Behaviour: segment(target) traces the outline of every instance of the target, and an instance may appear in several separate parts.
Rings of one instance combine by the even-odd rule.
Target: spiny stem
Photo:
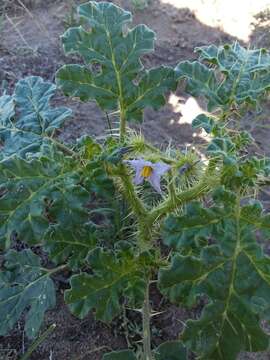
[[[174,203],[175,205],[176,197],[176,191],[175,186],[174,179],[172,175],[171,171],[169,172],[170,176],[170,179],[168,185],[169,198],[173,205]]]
[[[185,191],[179,193],[175,195],[174,200],[173,202],[171,198],[167,199],[151,211],[149,215],[148,216],[149,221],[148,225],[151,226],[155,223],[156,220],[161,218],[165,216],[167,214],[174,211],[175,210],[180,206],[203,195],[204,195],[210,190],[210,186],[205,182],[207,181],[202,181],[193,187]]]
[[[114,51],[112,43],[111,35],[107,30],[106,32],[111,52],[111,58],[115,73],[118,87],[119,95],[119,101],[120,121],[120,142],[124,142],[125,138],[126,130],[126,118],[125,113],[124,98],[123,94],[122,83],[120,74],[115,57]]]
[[[173,200],[169,197],[152,210],[148,215],[148,226],[152,227],[157,220],[165,216],[165,215],[174,211],[180,206],[188,202],[196,199],[202,196],[207,194],[211,189],[219,183],[219,179],[215,173],[216,160],[212,160],[209,164],[206,170],[202,179],[194,186],[184,191],[179,192],[175,194]]]
[[[151,308],[149,300],[149,281],[148,281],[146,286],[145,297],[142,310],[143,324],[143,352],[144,352],[143,356],[143,360],[153,360],[151,348],[151,331],[150,326],[151,312]]]
[[[126,130],[126,120],[124,112],[121,108],[120,110],[120,142],[124,142],[125,138]]]
[[[120,179],[121,179],[124,191],[124,194],[129,204],[132,208],[138,219],[142,219],[146,217],[144,216],[147,216],[147,212],[142,202],[137,195],[133,185],[128,174],[124,165],[121,165],[120,172],[119,171]]]
[[[122,183],[123,191],[125,197],[129,205],[132,209],[137,218],[138,224],[138,245],[141,252],[143,252],[149,249],[149,245],[151,245],[152,231],[152,226],[148,227],[149,220],[148,216],[148,212],[144,204],[139,197],[136,192],[133,184],[128,174],[124,165],[121,165],[119,173],[120,178]]]

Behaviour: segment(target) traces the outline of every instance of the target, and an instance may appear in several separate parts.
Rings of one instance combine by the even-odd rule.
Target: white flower
[[[166,173],[170,168],[170,166],[162,162],[153,163],[149,161],[147,161],[143,159],[136,159],[132,160],[129,160],[123,161],[133,167],[135,171],[134,184],[137,185],[142,184],[144,180],[148,181],[152,186],[158,193],[161,193],[160,183],[160,179],[162,175]]]

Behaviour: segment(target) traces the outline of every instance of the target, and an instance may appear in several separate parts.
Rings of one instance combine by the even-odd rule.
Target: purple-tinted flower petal
[[[133,180],[134,184],[137,185],[142,184],[144,180],[143,176],[141,174],[142,171],[144,166],[148,166],[145,164],[149,162],[144,161],[146,160],[140,159],[136,159],[132,160],[124,160],[123,162],[128,164],[128,165],[132,166],[135,171],[135,176]]]
[[[135,171],[140,170],[140,171],[142,170],[144,166],[149,166],[153,167],[151,166],[155,165],[150,162],[143,159],[136,159],[132,160],[125,160],[122,162],[126,163],[134,168]]]
[[[147,161],[143,159],[136,159],[132,160],[124,160],[124,163],[126,163],[131,166],[132,166],[135,171],[135,176],[133,181],[135,185],[137,185],[142,184],[144,180],[147,180],[158,193],[161,193],[160,183],[160,179],[162,175],[166,173],[171,167],[163,162],[153,163],[149,161]],[[142,175],[142,171],[144,167],[151,167],[152,169],[152,173],[148,178],[144,178]]]
[[[143,165],[141,165],[141,160],[139,159],[135,160],[123,160],[123,163],[125,163],[129,165],[135,169],[139,166],[142,166],[143,168]]]
[[[170,170],[171,166],[162,162],[160,162],[153,164],[154,173],[155,172],[160,176],[161,176],[166,173],[166,172]]]
[[[135,185],[139,185],[143,183],[144,179],[144,178],[141,174],[141,170],[138,170],[137,168],[135,176],[133,180],[133,182]]]
[[[160,185],[160,176],[157,174],[153,172],[149,178],[147,179],[152,186],[157,192],[161,194],[162,193]]]

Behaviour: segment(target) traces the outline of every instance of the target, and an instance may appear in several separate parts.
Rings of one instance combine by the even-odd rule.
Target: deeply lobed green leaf
[[[97,236],[97,231],[94,225],[88,224],[76,224],[72,229],[68,227],[64,228],[62,224],[50,226],[48,230],[45,235],[44,242],[44,248],[49,254],[50,258],[57,264],[61,264],[67,261],[70,268],[77,269],[81,267],[84,263],[87,256],[88,252],[96,247],[98,241]]]
[[[71,110],[65,107],[52,108],[49,104],[51,98],[54,94],[56,90],[56,85],[43,81],[41,77],[32,76],[21,80],[16,85],[13,96],[3,95],[0,99],[0,145],[2,145],[0,160],[2,157],[14,154],[24,157],[29,153],[33,153],[38,151],[43,143],[49,136],[53,135],[54,131],[62,126],[67,117],[71,116]]]
[[[78,54],[82,56],[86,65],[66,65],[59,70],[56,75],[56,81],[65,94],[74,97],[79,97],[82,101],[95,100],[103,110],[121,111],[121,116],[128,120],[142,120],[143,112],[146,107],[152,107],[156,109],[165,104],[164,93],[176,88],[176,84],[174,71],[170,68],[162,66],[142,73],[143,66],[139,57],[154,50],[155,33],[144,25],[138,25],[132,29],[124,30],[124,25],[130,22],[132,18],[130,13],[118,7],[112,3],[91,1],[78,7],[78,14],[84,18],[90,29],[81,27],[69,29],[62,37],[65,53],[70,54]]]
[[[248,103],[258,105],[258,102],[262,97],[270,88],[269,84],[270,76],[270,54],[264,49],[246,49],[236,42],[235,44],[222,46],[218,47],[214,45],[200,47],[195,49],[200,54],[199,61],[189,62],[190,61],[181,62],[176,68],[176,72],[179,79],[184,78],[187,80],[186,91],[195,97],[200,96],[204,96],[208,101],[208,110],[211,111],[216,108],[220,108],[226,111],[229,107],[238,106]],[[205,66],[202,62],[210,64],[211,68]]]
[[[161,290],[172,302],[193,305],[198,297],[202,295],[206,296],[208,300],[199,320],[188,320],[182,338],[186,345],[203,359],[214,360],[234,360],[240,351],[263,351],[269,346],[269,338],[260,325],[260,320],[269,316],[270,279],[269,275],[270,265],[270,258],[263,254],[261,247],[257,243],[255,235],[256,224],[252,225],[250,219],[257,217],[257,224],[263,215],[258,206],[238,208],[238,201],[234,200],[235,204],[229,208],[223,208],[227,213],[227,217],[220,218],[213,231],[208,234],[210,243],[201,249],[200,254],[184,255],[180,253],[175,255],[169,268],[160,270],[159,279],[159,286]],[[206,219],[202,215],[202,210],[198,208],[197,215],[203,225]],[[179,245],[181,242],[181,237],[179,237]]]
[[[113,252],[107,251],[97,247],[95,250],[91,251],[88,258],[88,262],[93,272],[92,275],[84,272],[80,274],[72,276],[71,281],[71,289],[65,292],[65,300],[73,314],[83,319],[91,310],[95,310],[96,318],[105,322],[110,322],[115,316],[119,314],[122,308],[121,302],[122,296],[127,296],[130,303],[138,304],[143,301],[145,289],[145,283],[144,270],[140,263],[140,260],[132,254],[132,250],[123,249]]]
[[[6,253],[5,258],[4,269],[0,273],[0,336],[7,335],[7,334],[26,311],[25,320],[25,330],[27,337],[34,338],[37,334],[42,323],[45,311],[55,306],[55,289],[53,281],[50,278],[50,272],[40,266],[40,258],[29,249],[18,252],[14,250],[10,250]]]
[[[16,156],[8,157],[0,162],[0,243],[1,247],[8,248],[14,238],[19,237],[19,239],[29,244],[39,244],[41,243],[50,224],[61,224],[61,227],[69,229],[75,224],[75,226],[87,220],[87,213],[85,206],[89,198],[89,193],[80,183],[80,176],[78,170],[78,166],[74,160],[68,157],[65,157],[49,145],[49,153],[39,157],[26,160]]]

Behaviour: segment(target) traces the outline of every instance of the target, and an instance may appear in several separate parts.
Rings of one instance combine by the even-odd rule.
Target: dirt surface
[[[0,35],[0,84],[12,88],[17,80],[28,75],[38,75],[53,82],[56,70],[64,64],[72,61],[64,56],[61,45],[60,36],[64,31],[70,12],[69,1],[24,1],[25,8],[18,2],[9,0],[6,7],[7,15],[4,19],[4,27]],[[47,313],[44,328],[56,322],[56,330],[40,346],[31,358],[33,360],[87,360],[100,360],[103,353],[115,349],[126,348],[128,340],[139,341],[138,332],[140,324],[140,316],[133,312],[126,313],[130,324],[128,339],[125,318],[118,319],[110,326],[95,321],[92,314],[81,321],[72,316],[63,302],[63,292],[66,286],[61,280],[55,279],[58,289],[57,308]],[[156,52],[144,57],[143,62],[147,68],[162,64],[175,65],[182,60],[195,58],[194,47],[212,43],[217,44],[230,43],[236,39],[236,35],[230,34],[219,28],[208,25],[199,20],[196,11],[196,0],[191,9],[179,6],[181,0],[152,0],[147,8],[134,14],[134,23],[144,23],[157,32]],[[141,127],[146,137],[154,143],[165,147],[170,142],[179,147],[192,146],[194,140],[201,142],[208,141],[199,133],[194,133],[191,128],[191,121],[203,105],[182,93],[181,89],[169,97],[167,106],[157,112],[146,110],[145,120]],[[104,115],[94,103],[81,103],[66,98],[58,92],[55,103],[72,107],[73,116],[60,135],[63,140],[71,142],[83,134],[100,135],[108,128]],[[200,307],[189,311],[177,308],[164,302],[157,290],[152,289],[154,310],[164,312],[153,320],[153,341],[155,346],[167,339],[175,339],[181,330],[186,319],[191,316],[196,317],[200,311]],[[246,121],[257,141],[259,153],[270,154],[269,145],[270,131],[268,127],[270,109],[268,104],[265,111],[258,116],[253,113],[247,115]],[[5,338],[0,338],[0,360],[19,359],[22,352],[29,344],[22,333],[22,325],[18,324],[15,330]],[[252,43],[264,45],[263,40],[269,38],[260,30],[257,34],[255,30],[250,36]],[[270,353],[252,355],[242,354],[240,359],[270,359]],[[126,0],[113,1],[134,12],[130,2]],[[197,0],[200,5],[208,6],[207,1]],[[259,126],[254,127],[254,119]]]

